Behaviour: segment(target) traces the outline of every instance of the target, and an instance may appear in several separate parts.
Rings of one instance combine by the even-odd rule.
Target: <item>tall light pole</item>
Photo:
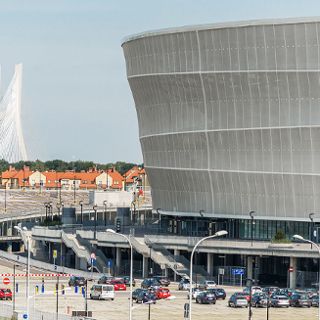
[[[80,221],[82,225],[83,223],[83,201],[81,201],[83,200],[79,201],[80,209]]]
[[[254,217],[255,211],[251,211],[250,210],[249,215],[251,219],[251,229],[250,227],[251,231],[251,246],[253,246],[253,227]]]
[[[98,206],[96,204],[93,206],[94,214],[94,240],[96,240],[97,226],[97,210]]]
[[[193,263],[193,257],[195,252],[197,248],[203,241],[214,238],[223,236],[228,234],[228,232],[224,230],[219,230],[221,231],[218,231],[213,235],[205,237],[199,240],[194,247],[191,253],[190,264],[190,279],[189,298],[189,320],[193,319],[192,318],[192,281]]]
[[[29,283],[30,265],[30,237],[27,233],[26,235],[27,243],[27,265],[26,284],[26,300],[27,308],[28,320],[29,318]],[[19,226],[14,226],[14,227],[20,234],[28,230],[27,229],[25,226],[22,230]],[[15,288],[14,289],[15,291]]]
[[[318,296],[319,300],[318,319],[320,320],[320,291],[319,293],[320,287],[320,249],[319,245],[314,242],[310,240],[306,239],[299,235],[293,235],[293,239],[303,241],[301,242],[306,242],[312,244],[310,245],[314,245],[317,249],[319,254],[318,266],[319,264],[318,277]]]
[[[120,233],[116,233],[113,229],[107,229],[106,232],[107,232],[118,235],[122,237],[127,240],[130,246],[130,297],[129,302],[130,300],[129,311],[129,320],[132,320],[132,295],[133,289],[132,285],[133,277],[133,248],[132,243],[130,239],[130,235],[128,238],[126,235]]]
[[[105,227],[107,224],[107,201],[105,200],[103,201],[104,209],[104,217]]]

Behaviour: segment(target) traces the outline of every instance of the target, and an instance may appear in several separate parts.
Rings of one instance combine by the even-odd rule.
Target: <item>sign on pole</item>
[[[10,284],[10,279],[6,277],[3,279],[3,284],[8,285]]]
[[[53,259],[56,259],[57,257],[57,250],[53,250]]]
[[[189,318],[189,303],[185,303],[184,306],[184,318],[187,319]]]

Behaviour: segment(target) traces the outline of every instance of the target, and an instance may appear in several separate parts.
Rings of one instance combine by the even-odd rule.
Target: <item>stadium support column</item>
[[[207,271],[210,276],[212,276],[213,272],[213,254],[208,252],[207,255]]]
[[[253,279],[253,257],[251,256],[247,256],[247,278],[252,279]]]
[[[142,275],[144,278],[148,277],[149,270],[148,269],[148,264],[149,258],[144,256],[143,255],[142,268]]]
[[[296,287],[297,268],[297,258],[293,257],[290,257],[290,264],[288,272],[289,274],[289,285],[291,289],[295,289]]]
[[[119,274],[121,263],[121,248],[116,248],[116,270],[117,274]]]
[[[175,258],[176,256],[180,256],[180,250],[176,249],[174,249],[174,254]],[[174,280],[176,283],[177,279],[177,275],[175,271],[174,276]],[[175,268],[176,270],[176,267]]]

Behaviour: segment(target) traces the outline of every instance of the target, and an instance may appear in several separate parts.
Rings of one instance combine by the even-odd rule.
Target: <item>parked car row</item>
[[[251,287],[251,297],[250,294],[250,288],[246,288],[241,292],[237,292],[232,295],[227,303],[231,307],[248,307],[249,303],[254,307],[291,307],[306,307],[310,308],[312,306],[319,307],[319,297],[317,293],[312,289],[300,290],[296,290],[285,288],[286,289],[281,289],[274,287],[260,288],[262,287]]]
[[[168,287],[170,284],[170,280],[165,277],[159,276],[152,276],[154,277],[144,279],[141,284],[141,288],[147,289],[153,287]]]

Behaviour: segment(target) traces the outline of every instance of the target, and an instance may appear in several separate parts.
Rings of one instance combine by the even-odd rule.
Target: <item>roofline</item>
[[[233,28],[239,28],[252,26],[265,25],[271,25],[294,24],[320,22],[320,16],[315,16],[313,17],[305,17],[285,18],[263,19],[236,21],[224,22],[208,24],[193,25],[189,25],[178,27],[151,30],[135,34],[124,37],[121,42],[121,46],[126,43],[129,42],[146,37],[158,36],[160,35],[186,32],[204,30],[214,29]]]

